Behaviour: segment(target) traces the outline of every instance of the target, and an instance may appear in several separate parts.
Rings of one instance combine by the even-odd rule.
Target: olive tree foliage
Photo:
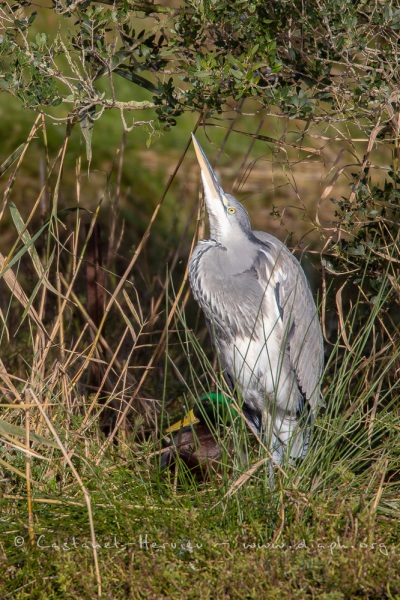
[[[398,101],[400,11],[387,2],[345,2],[341,0],[302,2],[283,0],[268,3],[261,0],[229,0],[166,2],[135,2],[131,0],[98,3],[85,0],[52,0],[52,5],[37,9],[37,3],[27,1],[1,3],[1,33],[2,89],[20,99],[26,107],[51,113],[48,109],[61,104],[67,108],[70,116],[80,117],[90,110],[93,120],[103,111],[116,108],[126,112],[149,108],[155,110],[151,122],[173,125],[183,112],[197,110],[221,113],[227,100],[253,96],[263,107],[273,106],[291,118],[365,121],[363,127],[367,133],[379,123],[390,131]],[[57,14],[59,25],[54,32],[40,31],[35,23],[39,12]],[[123,102],[118,97],[116,80],[120,76],[132,82],[132,102]],[[138,86],[148,91],[151,99],[143,102],[133,100]],[[99,93],[96,83],[103,77],[110,81],[109,93]]]
[[[168,0],[160,1],[108,0],[102,3],[83,0],[49,0],[41,5],[29,1],[1,2],[1,67],[0,84],[2,92],[13,95],[28,109],[44,113],[48,118],[80,124],[90,153],[91,131],[106,110],[119,110],[126,129],[146,126],[151,137],[176,125],[181,114],[192,111],[201,112],[205,117],[222,115],[227,105],[234,106],[249,96],[260,111],[266,110],[277,116],[304,121],[304,132],[312,124],[322,123],[343,138],[353,127],[367,142],[365,155],[354,170],[348,197],[332,199],[337,203],[336,243],[328,267],[359,276],[368,256],[369,299],[373,298],[385,272],[390,271],[394,296],[399,293],[398,277],[399,157],[400,89],[400,9],[396,3],[385,0],[350,2],[343,0],[274,0]],[[371,182],[371,151],[381,145],[390,151],[391,159],[382,182]],[[54,14],[55,31],[43,30],[39,26],[41,14]],[[131,83],[131,100],[119,97],[121,79]],[[99,86],[101,79],[108,84]]]

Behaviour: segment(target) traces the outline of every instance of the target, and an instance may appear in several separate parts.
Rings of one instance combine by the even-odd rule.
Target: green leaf
[[[54,248],[48,264],[43,272],[32,293],[28,301],[24,310],[16,333],[18,332],[22,324],[30,310],[34,300],[42,284],[43,283],[58,295],[63,298],[67,299],[55,289],[48,281],[46,275],[50,267],[54,257],[55,252],[55,248]]]
[[[29,243],[23,246],[11,260],[6,262],[5,266],[3,268],[0,272],[0,277],[2,277],[6,271],[12,267],[15,263],[19,261],[22,256],[28,251],[31,246],[47,227],[46,223],[45,225],[41,227],[37,233],[32,237]]]
[[[0,418],[0,435],[2,434],[11,435],[25,439],[26,439],[26,429],[23,427],[8,423],[8,422]],[[43,437],[31,431],[30,430],[29,435],[31,440],[45,445],[54,448],[58,448],[58,444],[54,441]]]
[[[109,67],[104,66],[99,69],[96,74],[94,80],[98,79],[110,71],[114,71],[125,59],[132,55],[132,51],[121,50],[112,55],[111,63]]]
[[[10,155],[8,159],[7,158],[0,167],[0,178],[8,168],[17,160],[24,150],[27,145],[26,143],[23,143]]]
[[[92,155],[92,148],[91,144],[94,122],[94,116],[96,112],[96,109],[93,105],[88,108],[82,108],[79,113],[79,122],[83,136],[84,136],[86,144],[86,154],[89,165],[90,166]]]
[[[25,479],[26,479],[26,475],[21,471],[15,467],[14,467],[1,458],[0,459],[0,464],[3,465],[4,468],[11,471]]]
[[[11,215],[16,228],[23,242],[26,246],[36,272],[40,279],[39,283],[44,283],[48,290],[64,299],[66,299],[49,281],[46,276],[46,273],[50,267],[51,259],[48,264],[45,272],[31,237],[21,216],[15,204],[11,201],[9,201],[9,206]]]
[[[160,94],[160,90],[156,87],[150,82],[146,79],[139,75],[134,72],[133,69],[125,68],[117,68],[113,71],[115,73],[131,82],[136,84],[145,89],[146,89],[154,94]]]

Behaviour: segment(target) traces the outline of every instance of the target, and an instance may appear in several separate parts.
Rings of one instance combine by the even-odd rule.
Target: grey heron
[[[308,447],[310,426],[321,397],[320,384],[323,366],[323,340],[317,310],[307,279],[299,262],[282,242],[268,233],[252,230],[248,214],[242,204],[232,196],[225,193],[205,154],[193,134],[194,147],[200,167],[210,228],[210,239],[198,241],[189,262],[189,278],[193,294],[204,313],[213,344],[217,352],[224,377],[230,388],[242,401],[242,410],[251,428],[267,443],[275,461],[281,463],[284,456],[290,460],[304,457]]]

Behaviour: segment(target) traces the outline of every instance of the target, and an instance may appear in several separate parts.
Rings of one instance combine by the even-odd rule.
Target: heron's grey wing
[[[268,278],[264,284],[274,285],[274,293],[281,318],[289,349],[290,361],[295,371],[301,391],[314,411],[320,400],[320,383],[323,366],[323,339],[317,309],[307,280],[303,270],[298,261],[283,243],[271,235],[264,232],[253,231],[254,236],[266,245],[265,252],[261,252],[260,261],[268,260],[268,270],[262,269]]]

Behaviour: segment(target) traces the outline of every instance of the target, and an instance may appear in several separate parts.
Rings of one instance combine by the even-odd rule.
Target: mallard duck
[[[240,418],[230,398],[221,392],[213,392],[204,395],[196,401],[193,409],[180,421],[169,427],[165,432],[169,439],[169,444],[161,459],[161,467],[164,468],[176,462],[177,457],[186,464],[193,473],[204,479],[213,471],[218,471],[227,454],[232,455],[235,451],[233,443],[224,444],[223,439],[228,430],[228,427],[232,426],[235,420]],[[241,458],[244,459],[244,453],[241,453]]]

